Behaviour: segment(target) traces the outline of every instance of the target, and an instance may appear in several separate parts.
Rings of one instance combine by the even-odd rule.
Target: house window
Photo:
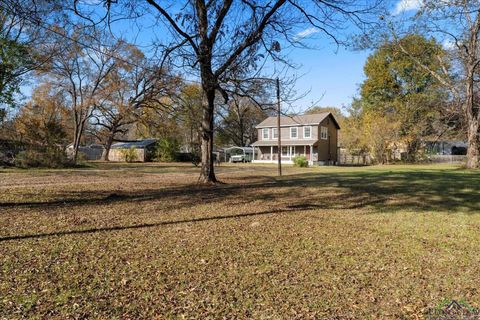
[[[298,128],[296,127],[291,127],[290,130],[290,138],[293,139],[297,139],[298,135]]]
[[[272,133],[273,139],[277,139],[278,137],[278,130],[277,128],[273,128],[272,131]]]
[[[282,156],[289,156],[289,147],[283,146],[282,149]]]
[[[305,127],[304,128],[304,138],[311,138],[311,126],[307,126]]]
[[[322,125],[321,130],[321,136],[320,134],[321,139],[327,140],[328,138],[328,129],[327,127],[323,127]]]
[[[263,135],[263,140],[268,140],[269,138],[269,130],[268,128],[264,128],[263,130],[263,134],[262,137]]]

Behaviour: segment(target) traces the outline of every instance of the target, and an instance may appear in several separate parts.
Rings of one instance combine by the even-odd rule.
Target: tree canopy
[[[411,57],[403,52],[395,42],[387,42],[382,45],[368,58],[364,68],[366,79],[361,85],[360,90],[361,99],[357,102],[356,111],[362,115],[356,119],[364,129],[363,133],[366,140],[365,144],[375,148],[377,138],[383,136],[388,141],[379,149],[387,150],[389,146],[398,143],[404,143],[406,147],[408,160],[414,161],[417,152],[423,139],[435,133],[438,128],[435,125],[446,99],[442,84],[427,70],[419,67]],[[411,52],[415,53],[429,69],[438,70],[444,67],[438,62],[437,57],[447,54],[442,47],[433,39],[428,39],[418,34],[412,34],[400,39],[401,44]],[[383,127],[383,133],[379,133],[380,127]],[[375,129],[373,134],[368,128]],[[377,150],[377,156],[382,152]]]

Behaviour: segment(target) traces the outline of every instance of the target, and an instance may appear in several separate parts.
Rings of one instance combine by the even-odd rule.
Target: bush
[[[200,156],[198,152],[194,150],[193,152],[181,152],[176,155],[176,161],[181,162],[191,162],[193,165],[197,167],[200,163]]]
[[[132,146],[131,148],[127,149],[121,149],[121,151],[120,151],[126,162],[134,162],[138,160],[136,148]]]
[[[308,162],[305,156],[296,156],[293,158],[294,166],[299,167],[308,167]]]
[[[193,148],[192,154],[192,158],[191,160],[192,164],[196,167],[201,163],[201,149],[200,145],[196,144],[195,144]]]
[[[85,165],[86,161],[87,163],[88,158],[87,154],[83,152],[78,152],[77,157],[77,161],[75,162],[81,166]]]
[[[14,158],[13,154],[0,151],[0,167],[3,166],[10,166],[14,165]]]
[[[192,155],[192,161],[191,159],[192,164],[196,167],[198,167],[201,162],[201,156],[196,153]]]
[[[168,162],[172,162],[177,160],[177,155],[179,150],[179,146],[178,142],[174,139],[168,138],[164,138],[160,140],[159,140],[156,145],[155,157],[157,161]]]
[[[44,150],[28,149],[19,153],[15,159],[15,166],[23,168],[33,168],[37,167],[54,168],[61,168],[71,166],[72,164],[68,159],[65,153],[61,149],[57,148],[47,148]]]

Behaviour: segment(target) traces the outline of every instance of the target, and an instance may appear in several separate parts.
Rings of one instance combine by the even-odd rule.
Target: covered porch
[[[310,165],[312,165],[317,162],[318,156],[317,147],[313,141],[309,144],[305,144],[307,141],[294,141],[296,142],[285,141],[281,147],[281,163],[293,164],[293,158],[296,156],[305,156]],[[278,163],[278,149],[277,144],[273,145],[273,141],[270,143],[261,141],[263,143],[257,143],[252,146],[254,149],[252,163]],[[270,145],[263,145],[268,144]]]

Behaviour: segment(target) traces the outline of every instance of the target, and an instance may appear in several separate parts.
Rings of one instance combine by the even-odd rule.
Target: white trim
[[[273,127],[275,128],[272,128],[272,139],[278,139],[278,132],[277,128]],[[275,137],[275,131],[277,131],[277,135]]]
[[[310,161],[309,159],[310,164],[314,165],[313,164],[313,144],[311,144],[309,148],[308,147],[310,154]]]
[[[269,128],[263,128],[262,131],[262,140],[270,140],[270,132]],[[267,137],[265,137],[265,132],[267,133]]]
[[[297,140],[299,135],[299,127],[290,127],[290,139],[293,140]],[[292,137],[292,129],[296,129],[296,137]]]
[[[320,126],[320,139],[324,140],[328,140],[328,127]],[[324,133],[326,134],[324,137]]]
[[[303,129],[303,138],[306,139],[311,139],[312,137],[312,126],[304,126]],[[308,128],[309,128],[309,133],[310,133],[308,137],[305,134],[305,129]]]
[[[274,164],[278,163],[278,160],[253,160],[252,163],[261,163],[270,164]],[[283,164],[293,164],[293,161],[289,160],[282,159],[281,162]]]

